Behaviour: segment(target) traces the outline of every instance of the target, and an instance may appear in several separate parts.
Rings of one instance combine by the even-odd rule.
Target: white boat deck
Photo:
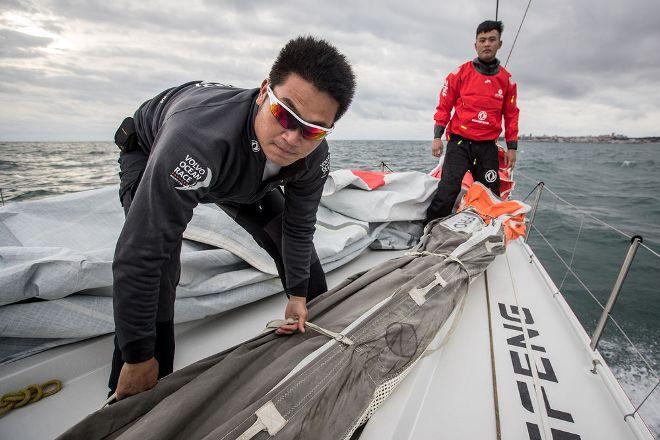
[[[494,439],[520,440],[635,439],[650,439],[654,438],[639,417],[623,417],[635,411],[600,356],[589,349],[589,338],[556,288],[527,246],[520,241],[511,243],[505,255],[497,257],[485,274],[472,282],[462,314],[457,308],[459,320],[443,348],[423,358],[367,423],[360,440],[416,439]],[[441,342],[448,329],[446,325],[433,343]],[[601,363],[595,374],[591,372],[594,358]],[[491,325],[494,366],[491,360]],[[528,360],[530,356],[535,367],[531,368]],[[528,335],[529,346],[525,340],[524,332]]]
[[[633,408],[599,355],[589,352],[587,337],[572,313],[540,265],[530,261],[528,247],[516,241],[488,269],[487,274],[474,280],[463,309],[455,311],[456,325],[445,325],[434,343],[442,347],[423,358],[370,420],[360,437],[367,440],[406,439],[652,439],[638,416],[624,418]],[[42,439],[55,437],[101,406],[105,399],[112,349],[112,336],[103,337],[50,350],[0,367],[0,392],[14,391],[32,383],[41,383],[53,378],[62,379],[64,386],[61,392],[35,404],[13,411],[0,419],[0,439]],[[281,317],[286,297],[277,295],[216,317],[176,326],[177,340],[175,370],[249,338],[261,331],[267,321]],[[333,286],[346,277],[402,253],[389,251],[368,251],[351,263],[328,274],[328,284]],[[491,354],[486,279],[490,306],[495,376],[491,361]],[[591,373],[593,358],[603,362],[595,374]],[[530,368],[525,355],[531,352],[536,369]],[[497,400],[494,396],[493,377],[497,377]],[[522,324],[519,311],[527,317]]]

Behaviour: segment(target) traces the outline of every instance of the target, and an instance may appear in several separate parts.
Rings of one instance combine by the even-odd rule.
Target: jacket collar
[[[477,71],[482,74],[490,76],[498,74],[500,69],[500,61],[496,58],[490,62],[485,62],[477,57],[472,62],[472,64]]]

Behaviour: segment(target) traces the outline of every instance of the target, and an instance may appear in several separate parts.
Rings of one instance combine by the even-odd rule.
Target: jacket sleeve
[[[189,140],[185,141],[175,130],[169,130],[164,125],[156,138],[151,154],[117,242],[113,263],[113,303],[116,335],[124,361],[131,363],[143,362],[154,355],[155,332],[160,290],[161,268],[166,259],[181,257],[173,254],[181,242],[183,233],[200,199],[208,192],[212,179],[216,180],[208,158],[197,148],[190,146]]]
[[[517,104],[517,85],[509,76],[509,83],[504,98],[503,109],[503,113],[505,128],[505,138],[509,149],[517,149],[518,133],[519,111]]]
[[[439,94],[439,100],[434,117],[436,127],[440,126],[441,127],[446,128],[450,120],[452,110],[459,96],[460,85],[459,70],[458,70],[451,73],[447,76]],[[434,135],[439,133],[437,127],[434,131]]]
[[[329,155],[327,151],[327,146],[325,142],[319,148],[324,147],[325,153],[320,155],[322,160],[313,162],[308,171],[301,178],[285,184],[285,203],[282,230],[282,253],[286,282],[287,294],[295,296],[306,297],[309,282],[311,257],[314,244],[313,239],[315,228],[317,210],[329,169]]]

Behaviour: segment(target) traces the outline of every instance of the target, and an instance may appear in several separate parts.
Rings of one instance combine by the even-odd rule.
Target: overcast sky
[[[0,0],[0,140],[110,140],[122,117],[132,114],[139,104],[164,89],[191,80],[211,80],[248,88],[260,86],[280,48],[291,38],[304,33],[328,39],[347,55],[359,77],[355,102],[332,136],[338,139],[430,139],[438,93],[445,76],[457,66],[474,57],[474,31],[478,22],[495,17],[495,0],[371,1],[253,1],[249,0],[168,2],[137,1],[38,1]],[[539,0],[533,1],[507,68],[518,83],[521,133],[574,135],[618,132],[631,136],[660,135],[660,2],[656,0]],[[501,0],[499,14],[505,25],[504,46],[497,56],[505,63],[528,0]]]

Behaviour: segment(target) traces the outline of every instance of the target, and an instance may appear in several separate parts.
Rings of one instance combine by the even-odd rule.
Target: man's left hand
[[[508,149],[505,155],[505,165],[509,168],[513,169],[515,167],[516,161],[516,151],[518,150],[512,149]]]
[[[288,303],[285,310],[285,319],[292,318],[297,319],[296,323],[285,325],[277,329],[275,333],[280,335],[285,334],[289,335],[293,333],[297,330],[304,334],[305,330],[304,325],[306,321],[308,313],[306,305],[306,298],[302,297],[290,296]]]

